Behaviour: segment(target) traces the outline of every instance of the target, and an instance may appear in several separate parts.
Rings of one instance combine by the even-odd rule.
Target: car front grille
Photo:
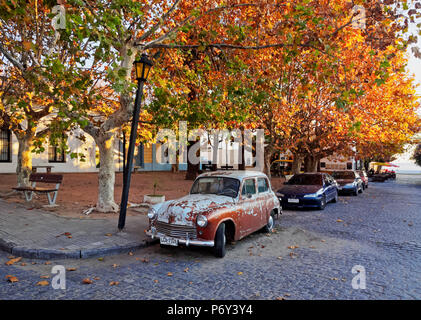
[[[156,229],[158,233],[161,233],[167,236],[181,238],[186,239],[188,234],[189,239],[195,239],[197,238],[196,227],[192,226],[187,226],[174,224],[170,224],[158,221],[156,223]]]

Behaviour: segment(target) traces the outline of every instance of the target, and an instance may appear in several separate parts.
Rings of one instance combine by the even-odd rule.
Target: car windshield
[[[322,185],[322,176],[317,174],[297,174],[299,175],[294,175],[287,183],[287,184],[292,185]]]
[[[335,172],[331,175],[336,179],[355,179],[355,176],[354,172],[350,171],[345,171],[341,172]]]
[[[191,189],[191,194],[207,194],[224,195],[229,196],[234,198],[237,197],[238,192],[240,184],[239,180],[233,178],[221,177],[203,177],[197,179],[194,183]]]

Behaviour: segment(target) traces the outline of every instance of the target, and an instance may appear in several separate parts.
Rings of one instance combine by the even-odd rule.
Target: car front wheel
[[[335,195],[333,199],[332,200],[333,203],[337,203],[338,199],[338,192],[336,189],[335,194]]]
[[[225,256],[226,252],[226,243],[225,224],[223,223],[221,224],[220,224],[216,232],[215,236],[214,251],[214,255],[219,258],[223,258]]]

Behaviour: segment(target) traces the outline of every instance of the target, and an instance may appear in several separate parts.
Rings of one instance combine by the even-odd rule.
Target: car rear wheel
[[[269,217],[268,222],[263,229],[264,232],[267,233],[271,233],[273,229],[274,225],[274,217],[275,213],[272,209],[272,211]]]
[[[220,224],[216,232],[215,236],[214,251],[214,255],[219,258],[221,258],[225,256],[226,252],[226,243],[225,224],[223,223],[221,224]]]
[[[324,210],[326,206],[326,197],[324,194],[321,200],[320,199],[319,210]]]

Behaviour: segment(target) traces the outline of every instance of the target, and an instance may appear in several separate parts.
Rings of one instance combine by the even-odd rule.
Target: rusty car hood
[[[321,189],[322,189],[322,185],[284,185],[277,191],[280,193],[287,195],[301,195],[315,193]]]
[[[158,215],[157,220],[162,222],[182,225],[195,226],[195,222],[198,214],[208,215],[217,210],[229,208],[235,204],[233,198],[221,195],[201,194],[190,194],[181,198],[164,202],[161,206],[157,208],[157,213]]]

